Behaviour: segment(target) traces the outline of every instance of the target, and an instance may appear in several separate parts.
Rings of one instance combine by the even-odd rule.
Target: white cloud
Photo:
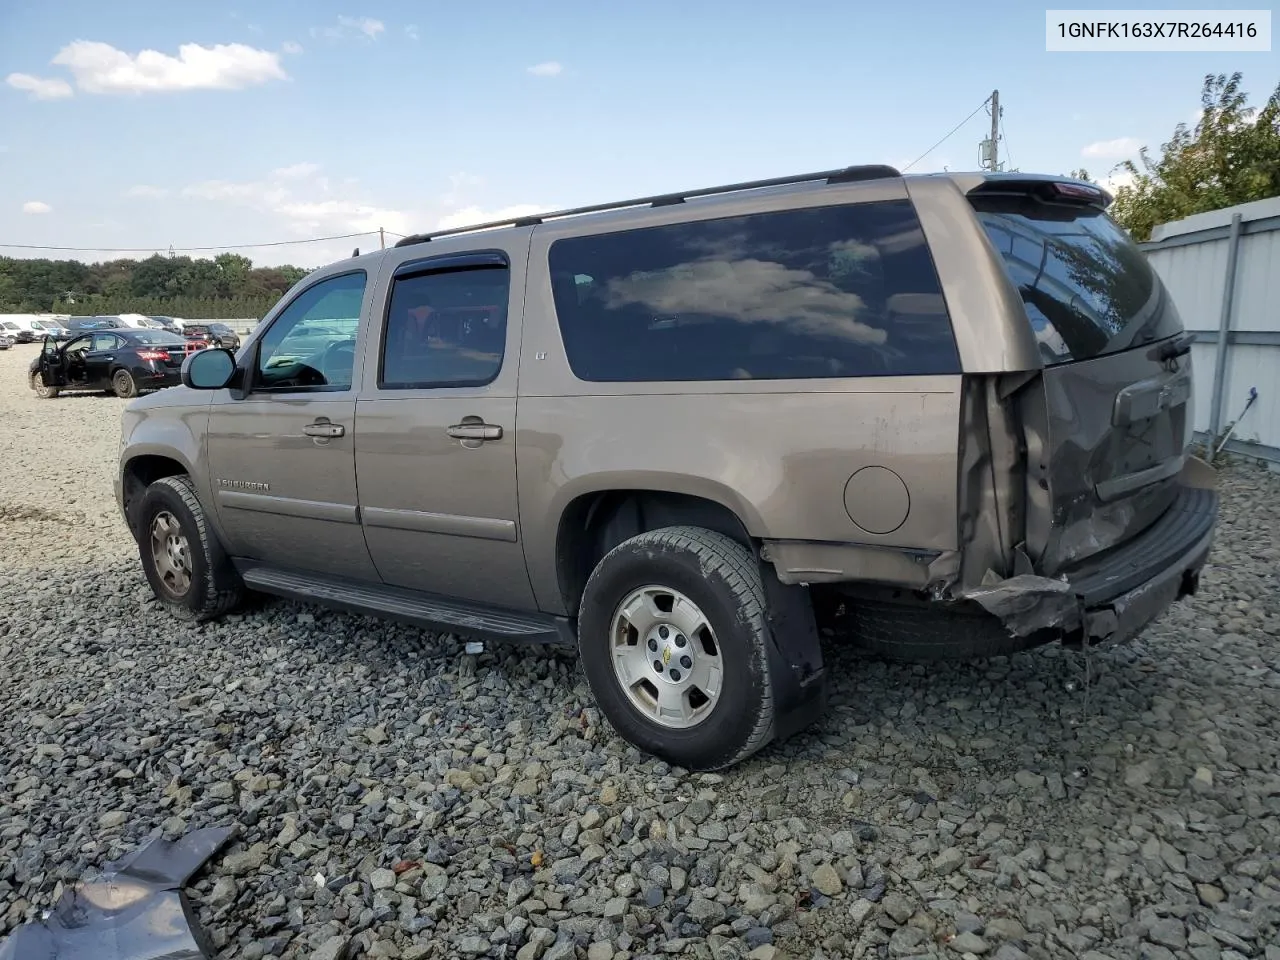
[[[1100,180],[1100,185],[1106,190],[1114,196],[1121,187],[1133,185],[1134,177],[1126,171],[1114,170],[1108,176],[1104,177]]]
[[[153,50],[143,50],[134,56],[105,43],[79,40],[64,47],[51,62],[70,68],[79,89],[94,94],[119,94],[200,89],[238,89],[287,78],[279,59],[279,54],[237,43],[206,47],[194,43],[182,44],[176,57]]]
[[[411,40],[416,41],[420,39],[418,27],[415,25],[411,24],[404,27],[404,33],[407,38]]]
[[[275,215],[285,220],[287,229],[300,236],[357,232],[375,232],[381,227],[399,234],[411,233],[412,216],[403,211],[383,207],[354,198],[355,188],[347,184],[337,196],[326,177],[319,175],[319,166],[311,163],[299,163],[275,170],[262,180],[241,182],[213,180],[190,184],[181,191],[185,197],[246,207],[260,213]]]
[[[1091,143],[1082,148],[1081,155],[1088,158],[1111,159],[1122,159],[1137,153],[1143,145],[1141,141],[1132,137],[1122,137],[1116,139]]]
[[[313,37],[338,40],[348,37],[359,36],[372,40],[385,31],[385,25],[382,21],[367,17],[360,17],[338,16],[336,25],[324,27],[313,27],[310,32]]]
[[[465,203],[468,191],[483,184],[483,178],[464,172],[449,175],[450,189],[443,194],[440,199],[444,205],[455,207]]]
[[[22,209],[22,213],[35,215],[52,213],[52,207],[47,203],[40,201],[28,201],[23,204]]]
[[[125,192],[127,196],[133,198],[137,198],[160,199],[168,196],[170,191],[166,188],[147,185],[135,185]]]
[[[527,68],[527,72],[535,76],[546,77],[552,77],[560,75],[563,71],[563,67],[559,62],[553,61],[548,61],[531,66]]]
[[[278,168],[272,171],[272,176],[279,178],[302,178],[312,176],[319,172],[320,168],[318,164],[310,162],[302,162],[292,165]]]
[[[436,228],[440,230],[473,226],[490,222],[511,220],[547,212],[548,208],[534,204],[517,204],[493,210],[487,210],[473,205],[443,216],[437,221]]]
[[[55,78],[42,78],[22,73],[12,73],[7,76],[6,81],[10,86],[30,93],[33,99],[44,100],[72,97],[74,92],[70,84],[64,80]]]
[[[294,41],[285,41],[281,47],[282,52],[286,54],[293,55],[299,54],[303,52],[302,46],[298,43]]]

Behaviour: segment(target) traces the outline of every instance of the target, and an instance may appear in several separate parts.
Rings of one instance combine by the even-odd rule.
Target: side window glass
[[[383,389],[478,386],[493,382],[501,368],[505,351],[509,272],[505,267],[493,266],[410,275],[393,281],[382,348],[379,387]]]
[[[349,389],[352,382],[355,354],[355,343],[368,275],[360,271],[325,279],[306,289],[279,314],[263,336],[258,352],[253,390],[286,391],[328,391]]]
[[[93,351],[106,351],[114,349],[117,343],[117,338],[111,334],[96,334],[93,338],[90,349]]]
[[[758,380],[947,374],[959,372],[959,359],[940,284],[924,235],[911,202],[900,200],[774,212],[560,239],[551,245],[549,260],[555,308],[571,369],[580,380],[622,382],[754,379]]]

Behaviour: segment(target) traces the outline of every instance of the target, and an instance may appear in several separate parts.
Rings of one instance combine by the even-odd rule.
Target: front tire
[[[59,388],[55,386],[46,386],[43,382],[39,373],[31,374],[31,385],[37,397],[41,399],[55,399],[59,394]]]
[[[243,598],[243,583],[210,528],[189,477],[179,475],[159,479],[148,486],[137,509],[134,530],[145,575],[157,599],[178,619],[200,621],[216,618],[234,609]]]
[[[735,765],[766,745],[773,736],[774,705],[767,650],[769,639],[764,592],[758,567],[748,548],[724,535],[698,527],[670,527],[638,535],[617,546],[600,561],[585,587],[578,622],[580,660],[599,708],[621,736],[641,750],[691,770],[713,770]]]
[[[116,371],[112,378],[112,389],[116,396],[123,399],[129,399],[138,396],[138,386],[129,370],[121,369]]]

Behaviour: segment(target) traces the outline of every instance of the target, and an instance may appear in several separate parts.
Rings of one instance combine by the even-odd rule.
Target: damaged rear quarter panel
[[[768,540],[846,543],[943,551],[955,547],[956,438],[960,380],[957,376],[824,381],[714,384],[701,393],[700,384],[630,384],[633,394],[522,398],[517,433],[517,466],[529,572],[541,608],[555,610],[562,603],[554,563],[559,519],[574,499],[599,490],[648,490],[681,493],[712,500],[735,512],[751,536]],[[845,491],[852,475],[865,466],[887,466],[902,478],[911,498],[905,521],[894,531],[877,535],[859,527],[845,510]],[[611,387],[607,384],[582,384],[583,388]]]

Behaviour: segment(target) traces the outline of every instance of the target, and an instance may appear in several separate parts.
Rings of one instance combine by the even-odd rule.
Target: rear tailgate
[[[1023,395],[1020,409],[1028,462],[1027,551],[1041,575],[1052,576],[1134,538],[1160,518],[1179,496],[1178,478],[1192,437],[1190,356],[1180,317],[1167,291],[1132,238],[1084,194],[1057,193],[1051,183],[1028,186],[996,182],[969,195],[977,215],[1021,295],[1028,322],[1035,332],[1045,369]]]

